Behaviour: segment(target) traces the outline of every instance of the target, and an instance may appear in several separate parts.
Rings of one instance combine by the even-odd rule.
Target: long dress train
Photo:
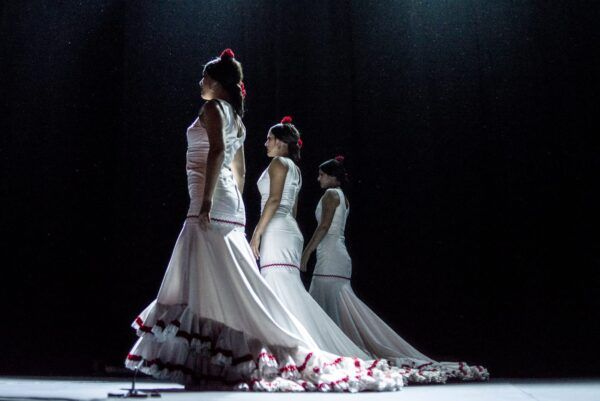
[[[374,359],[353,343],[310,295],[306,290],[301,280],[299,268],[301,255],[303,247],[303,236],[292,213],[301,185],[301,176],[298,168],[293,161],[285,157],[280,157],[279,160],[287,165],[288,169],[279,207],[269,222],[262,237],[260,251],[260,259],[261,273],[268,284],[286,307],[302,324],[309,332],[320,348],[329,352],[340,355],[369,359]],[[257,183],[261,196],[261,213],[269,196],[270,188],[270,179],[267,168],[260,177]]]
[[[234,383],[240,388],[261,391],[294,391],[317,390],[324,391],[396,390],[402,385],[402,377],[385,363],[374,366],[344,359],[336,363],[338,357],[320,350],[308,332],[281,303],[261,276],[245,236],[245,207],[230,168],[235,153],[243,144],[245,133],[241,121],[229,103],[219,100],[218,104],[224,116],[223,128],[225,147],[224,160],[214,192],[210,227],[205,231],[201,229],[197,218],[202,202],[209,144],[206,129],[197,118],[187,131],[188,148],[186,166],[190,199],[188,215],[176,243],[157,297],[132,323],[139,337],[125,360],[126,367],[139,370],[158,378],[199,385],[222,385],[229,389]]]
[[[444,382],[450,378],[458,378],[464,380],[486,380],[489,376],[488,370],[480,366],[471,366],[461,362],[437,362],[420,352],[408,343],[371,310],[366,304],[359,299],[353,291],[351,285],[352,262],[346,248],[344,235],[346,222],[349,212],[343,191],[339,188],[327,189],[338,193],[340,201],[328,232],[317,247],[317,261],[309,292],[313,297],[352,341],[365,350],[379,357],[388,359],[397,366],[402,367],[408,381],[423,382]],[[317,222],[321,221],[322,205],[320,201],[316,210]]]

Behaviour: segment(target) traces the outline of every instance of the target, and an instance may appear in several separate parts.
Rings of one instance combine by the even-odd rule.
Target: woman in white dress
[[[301,144],[300,133],[292,123],[291,117],[287,116],[281,122],[270,128],[265,145],[268,157],[273,159],[260,177],[257,184],[261,195],[261,216],[255,230],[250,244],[256,258],[260,258],[261,273],[269,285],[282,302],[310,333],[320,348],[334,354],[369,359],[373,359],[353,343],[329,317],[305,289],[300,277],[300,260],[304,241],[295,218],[297,207],[298,196],[302,183],[301,173],[297,165]]]
[[[463,363],[437,362],[417,350],[395,332],[355,295],[350,284],[352,269],[352,262],[345,245],[345,227],[350,208],[350,204],[341,187],[347,180],[343,156],[338,156],[323,163],[319,167],[318,182],[325,192],[316,208],[316,217],[318,225],[301,258],[301,270],[305,272],[311,254],[317,250],[317,260],[309,292],[313,297],[354,343],[373,355],[390,360],[397,366],[404,368],[409,381],[431,381],[444,382],[449,378],[459,378],[464,380],[479,379],[487,379],[489,375],[486,369],[480,366],[470,366]]]
[[[244,160],[243,145],[245,129],[241,119],[244,109],[244,91],[241,66],[229,48],[206,65],[200,85],[205,103],[198,117],[187,130],[187,171],[190,206],[181,232],[176,243],[157,297],[132,323],[139,337],[126,359],[126,367],[160,378],[196,385],[225,385],[228,389],[233,384],[256,390],[273,391],[398,389],[398,371],[384,364],[372,368],[362,361],[355,367],[354,362],[346,359],[336,364],[337,356],[321,351],[307,331],[280,302],[261,276],[245,236],[245,210],[241,195],[244,183]]]

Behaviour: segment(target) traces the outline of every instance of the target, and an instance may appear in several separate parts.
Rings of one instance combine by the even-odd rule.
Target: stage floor
[[[141,380],[136,387],[143,389],[154,389],[161,392],[162,398],[147,398],[178,401],[195,401],[222,400],[233,401],[286,400],[334,401],[351,399],[355,401],[374,400],[382,401],[391,400],[414,401],[539,401],[600,401],[600,379],[515,380],[511,379],[494,379],[486,383],[454,383],[443,385],[417,385],[407,386],[400,392],[351,394],[345,393],[281,393],[227,392],[187,392],[179,385],[155,381]],[[0,400],[95,400],[106,399],[109,392],[124,392],[129,386],[129,382],[120,379],[35,378],[0,377]]]

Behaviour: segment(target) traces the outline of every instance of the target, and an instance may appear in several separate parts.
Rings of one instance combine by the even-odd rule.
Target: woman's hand
[[[254,233],[250,242],[250,246],[254,255],[255,259],[259,259],[260,255],[260,246],[262,234],[255,232]]]
[[[198,215],[199,219],[200,228],[205,231],[207,230],[209,226],[211,221],[210,218],[210,212],[212,205],[212,201],[203,201],[200,211],[199,216]]]
[[[310,257],[311,253],[310,253],[305,250],[302,255],[301,260],[300,271],[305,272],[307,271],[307,267]]]

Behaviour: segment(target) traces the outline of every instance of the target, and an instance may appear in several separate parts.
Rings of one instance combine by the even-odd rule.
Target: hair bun
[[[222,59],[229,58],[233,59],[235,56],[234,52],[230,48],[226,48],[228,49],[223,50],[219,57]]]
[[[345,157],[341,155],[336,155],[334,159],[338,162],[341,163],[343,163],[345,159]]]
[[[290,116],[287,116],[283,117],[280,123],[283,124],[291,124],[292,122],[292,117]]]

